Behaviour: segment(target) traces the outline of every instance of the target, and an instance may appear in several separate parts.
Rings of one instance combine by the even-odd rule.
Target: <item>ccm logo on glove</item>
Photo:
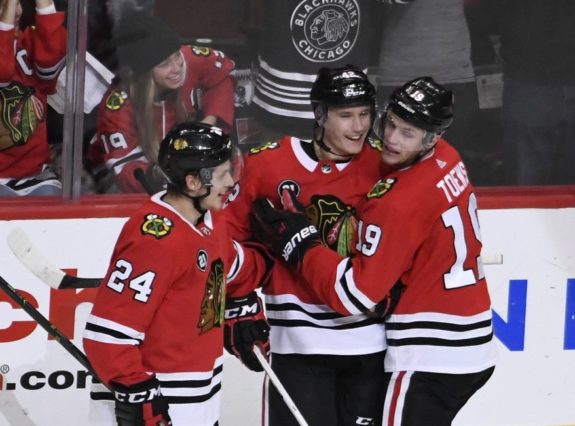
[[[251,304],[247,304],[231,308],[225,309],[225,320],[236,318],[254,315],[260,311],[260,306],[257,300]]]
[[[133,392],[129,393],[125,392],[114,391],[115,398],[117,401],[129,403],[133,404],[137,404],[152,400],[156,397],[162,395],[159,384],[156,388],[152,388],[139,392]]]

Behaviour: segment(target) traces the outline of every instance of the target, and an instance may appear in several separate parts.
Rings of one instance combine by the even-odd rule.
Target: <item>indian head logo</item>
[[[219,327],[223,324],[225,307],[225,276],[224,265],[221,259],[217,258],[210,266],[210,270],[205,284],[204,293],[201,303],[200,313],[200,317],[197,324],[200,334],[207,332],[215,327]],[[205,259],[207,262],[207,253]]]
[[[338,198],[332,195],[315,195],[311,197],[310,205],[305,208],[305,213],[310,222],[316,226],[325,245],[343,256],[348,256],[353,253],[356,241],[357,227],[357,220],[355,216],[356,212],[354,207],[345,203]]]
[[[339,60],[346,56],[353,47],[357,39],[359,30],[360,16],[359,7],[356,0],[331,0],[327,1],[311,0],[303,0],[294,10],[291,17],[290,25],[292,36],[292,42],[299,53],[308,60],[312,62],[331,62]]]

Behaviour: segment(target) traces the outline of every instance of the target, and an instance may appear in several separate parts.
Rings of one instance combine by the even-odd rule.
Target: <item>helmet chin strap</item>
[[[342,157],[342,159],[349,159],[353,157],[353,154],[341,154],[336,152],[325,144],[323,140],[324,133],[324,129],[316,123],[314,130],[314,141],[320,149],[335,156]]]

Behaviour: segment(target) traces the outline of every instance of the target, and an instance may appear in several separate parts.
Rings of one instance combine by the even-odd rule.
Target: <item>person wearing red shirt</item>
[[[261,196],[278,202],[285,189],[296,192],[309,217],[321,232],[321,239],[329,249],[344,256],[353,255],[355,249],[356,207],[380,174],[382,163],[380,156],[381,142],[370,137],[374,113],[375,90],[365,74],[355,66],[348,65],[340,68],[321,68],[311,89],[310,98],[316,119],[311,141],[289,136],[250,150],[245,161],[245,172],[232,194],[224,212],[235,219],[230,224],[232,236],[240,241],[252,239],[249,217],[253,201]],[[271,279],[261,285],[265,297],[267,318],[270,324],[271,365],[309,425],[376,424],[382,410],[383,364],[386,346],[384,325],[360,312],[340,314],[332,309],[280,261],[272,269]],[[265,425],[285,426],[297,424],[277,391],[266,384]],[[232,290],[230,297],[245,296]],[[252,365],[243,355],[242,360],[248,366]]]
[[[155,164],[158,152],[159,143],[174,124],[189,120],[199,121],[220,127],[227,133],[232,129],[234,114],[234,80],[231,74],[235,64],[220,51],[205,47],[182,45],[178,35],[160,19],[143,12],[132,12],[123,16],[114,32],[119,64],[118,76],[98,106],[97,133],[88,150],[87,161],[92,174],[104,166],[113,172],[118,189],[123,192],[155,192],[161,188],[164,181]]]
[[[226,216],[216,214],[223,204],[223,197],[233,187],[231,140],[219,128],[200,123],[183,123],[173,128],[161,143],[158,163],[168,180],[167,191],[157,193],[128,219],[117,240],[108,271],[98,292],[84,332],[84,350],[99,377],[113,392],[117,422],[122,426],[178,425],[214,426],[219,419],[223,360],[223,331],[226,288],[259,279],[267,272],[267,264],[257,251],[249,249],[232,240],[227,233]],[[112,398],[111,394],[99,393],[94,399]]]
[[[385,361],[387,388],[383,419],[385,425],[412,426],[425,424],[447,426],[476,391],[484,385],[493,373],[496,360],[490,299],[481,258],[481,236],[477,213],[477,199],[460,156],[441,136],[453,120],[453,94],[428,76],[410,81],[393,92],[385,109],[374,125],[383,142],[382,159],[391,170],[383,174],[364,195],[364,202],[359,208],[357,255],[344,257],[323,246],[317,232],[301,213],[287,211],[275,212],[268,200],[261,199],[254,205],[256,233],[264,241],[271,241],[275,252],[302,275],[301,285],[305,286],[341,315],[373,314],[385,319],[388,348]]]
[[[57,79],[65,63],[67,33],[64,24],[64,13],[56,11],[52,0],[36,0],[35,25],[19,30],[19,22],[23,11],[19,0],[0,0],[0,73],[0,196],[51,195],[61,194],[61,184],[56,174],[49,169],[50,151],[47,140],[46,118],[47,104],[47,95],[55,92]]]

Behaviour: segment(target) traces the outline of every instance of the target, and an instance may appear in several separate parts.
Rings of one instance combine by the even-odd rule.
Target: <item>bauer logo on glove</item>
[[[269,199],[259,198],[253,203],[251,220],[252,224],[253,235],[265,244],[269,244],[276,256],[281,256],[288,264],[298,267],[306,250],[317,244],[321,244],[319,233],[316,227],[312,225],[303,212],[303,208],[291,191],[285,189],[282,194],[282,202],[286,209],[280,211],[275,208]]]

